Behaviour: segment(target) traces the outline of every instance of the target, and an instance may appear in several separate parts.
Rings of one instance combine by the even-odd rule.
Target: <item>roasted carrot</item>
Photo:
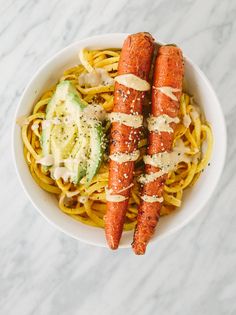
[[[109,166],[109,179],[108,188],[111,195],[115,195],[124,196],[125,200],[119,202],[111,201],[107,201],[107,212],[105,216],[105,233],[108,244],[111,249],[117,249],[119,244],[122,233],[126,210],[127,210],[130,193],[130,187],[133,181],[134,161],[120,163],[110,159]],[[128,36],[123,45],[118,66],[118,75],[128,74],[132,74],[144,80],[148,80],[154,45],[154,41],[152,37],[149,33],[139,33]],[[142,107],[145,93],[116,82],[114,94],[114,105],[113,112],[131,115],[140,115],[142,112]],[[134,128],[119,122],[113,122],[110,135],[110,155],[118,153],[131,153],[136,150],[139,138],[140,128]]]
[[[178,116],[179,110],[179,103],[182,91],[182,85],[184,70],[182,52],[178,47],[172,46],[163,46],[159,49],[155,64],[152,95],[152,116],[155,118],[163,115],[167,115],[173,118]],[[143,199],[141,202],[138,213],[137,225],[135,230],[133,243],[132,246],[135,253],[139,255],[144,254],[148,243],[154,233],[159,217],[162,204],[163,189],[167,174],[165,174],[152,181],[144,181],[144,184],[141,190],[141,196],[151,196],[159,199],[161,201],[155,202],[149,202]],[[149,144],[147,152],[149,156],[165,151],[169,152],[172,150],[173,138],[173,132],[160,131],[156,130],[149,133]],[[145,174],[151,174],[160,171],[160,168],[152,165],[146,164],[145,169]],[[174,95],[172,98],[158,88],[162,88],[164,87],[171,87]],[[176,123],[171,122],[169,126],[175,131]]]

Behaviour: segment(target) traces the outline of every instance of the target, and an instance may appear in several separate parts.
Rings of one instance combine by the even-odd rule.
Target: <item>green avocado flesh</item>
[[[78,184],[83,177],[87,186],[90,183],[98,171],[102,161],[104,150],[102,143],[104,137],[104,133],[102,123],[95,118],[91,117],[87,118],[83,113],[87,105],[81,98],[74,86],[68,81],[64,81],[58,84],[55,92],[46,109],[46,119],[43,124],[41,140],[42,152],[43,157],[52,155],[55,163],[51,167],[43,166],[45,171],[51,170],[57,167],[66,167],[70,174],[69,181]]]

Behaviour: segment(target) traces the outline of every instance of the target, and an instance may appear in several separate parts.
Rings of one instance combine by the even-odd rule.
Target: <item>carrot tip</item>
[[[117,250],[118,249],[118,245],[115,244],[115,245],[108,244],[109,248],[112,250]]]
[[[132,244],[132,246],[133,250],[136,255],[144,255],[146,250],[146,245],[142,243],[136,243]]]
[[[111,237],[108,237],[108,235],[106,235],[107,237],[107,243],[110,249],[114,250],[118,249],[119,245],[119,239],[115,239]]]

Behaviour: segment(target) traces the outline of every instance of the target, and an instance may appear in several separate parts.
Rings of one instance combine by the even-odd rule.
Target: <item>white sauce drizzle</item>
[[[56,117],[51,119],[47,119],[43,120],[42,125],[42,129],[45,129],[51,126],[52,125],[66,124],[66,125],[68,124],[72,124],[74,120],[74,118],[70,115],[68,115],[62,118]]]
[[[37,123],[33,123],[31,127],[32,130],[34,131],[38,129],[39,128],[39,124]]]
[[[82,73],[79,77],[78,79],[79,83],[80,86],[91,87],[104,86],[109,85],[113,85],[114,83],[114,79],[110,77],[110,76],[106,70],[101,68],[97,68],[92,71],[93,72],[86,73]]]
[[[172,152],[164,152],[155,154],[151,156],[149,155],[144,156],[143,160],[145,164],[148,164],[159,168],[163,170],[167,173],[175,169],[177,165],[181,162],[185,162],[188,163],[191,161],[191,157],[186,155],[186,153],[190,152],[189,148],[185,147],[184,143],[183,143],[182,139],[178,139],[176,142],[176,146],[174,147]]]
[[[152,196],[144,195],[140,197],[142,198],[141,199],[146,202],[152,203],[157,202],[162,203],[164,201],[163,197]]]
[[[80,116],[86,118],[87,122],[90,123],[94,123],[96,120],[103,121],[107,118],[107,114],[105,110],[98,104],[90,104],[81,112]],[[57,125],[62,124],[69,125],[74,123],[76,118],[71,115],[67,115],[64,117],[55,117],[51,119],[47,119],[43,120],[42,125],[42,129],[46,129],[52,125]]]
[[[52,175],[55,180],[59,180],[57,179],[61,178],[66,182],[68,181],[71,175],[71,173],[69,169],[65,167],[58,167],[60,166],[53,168],[52,171]]]
[[[130,185],[124,188],[123,188],[117,192],[118,194],[124,191],[129,189],[130,188],[134,186],[134,185],[132,182]]]
[[[160,91],[160,92],[164,94],[170,98],[175,101],[178,101],[178,98],[172,93],[174,92],[178,92],[182,91],[180,89],[167,86],[162,86],[164,87],[157,87],[156,89]]]
[[[146,81],[135,75],[130,73],[131,74],[125,74],[119,75],[115,77],[115,81],[129,88],[140,91],[146,91],[150,90],[150,84]]]
[[[176,125],[180,121],[178,117],[175,117],[173,118],[168,115],[164,114],[156,117],[155,116],[151,116],[147,119],[148,125],[148,129],[149,131],[158,132],[165,132],[172,133],[173,131],[173,130],[170,125],[170,123],[176,123]]]
[[[109,189],[107,188],[105,189],[106,193],[106,200],[112,202],[121,202],[127,200],[125,199],[129,199],[128,198],[122,195],[114,195],[110,193],[113,192]]]
[[[139,150],[136,150],[130,153],[115,153],[109,156],[111,160],[116,161],[118,163],[122,163],[130,161],[135,161],[139,158],[140,152]]]
[[[73,197],[79,194],[80,192],[77,190],[73,191],[66,191],[66,196],[69,198]]]
[[[189,127],[191,123],[191,119],[189,115],[187,114],[183,116],[183,124],[187,129]]]
[[[190,115],[193,121],[197,120],[199,117],[200,116],[198,111],[199,110],[195,109],[196,107],[196,105],[194,109],[191,110]]]
[[[88,196],[79,196],[78,199],[79,202],[84,204],[85,203],[88,201]]]
[[[108,116],[111,122],[117,122],[133,128],[140,128],[142,125],[143,120],[143,116],[141,115],[136,115],[121,113],[117,112],[113,112],[108,115]]]
[[[184,162],[188,163],[192,161],[192,157],[185,154],[190,152],[190,149],[184,145],[184,143],[182,139],[178,139],[174,148],[172,152],[164,152],[155,154],[151,156],[147,155],[143,158],[145,164],[147,164],[160,168],[160,171],[153,173],[140,176],[139,181],[140,183],[145,184],[151,182],[175,169],[180,162]]]
[[[138,181],[142,184],[143,184],[143,185],[154,181],[165,174],[166,174],[166,171],[162,170],[160,170],[160,171],[148,174],[144,174],[140,176]]]
[[[96,119],[102,121],[103,121],[107,118],[107,114],[106,112],[101,105],[97,104],[91,104],[85,107],[81,114],[87,118],[85,119]]]
[[[40,164],[44,166],[52,166],[54,163],[54,159],[53,155],[49,154],[50,155],[47,155],[43,157],[36,161],[36,163]]]

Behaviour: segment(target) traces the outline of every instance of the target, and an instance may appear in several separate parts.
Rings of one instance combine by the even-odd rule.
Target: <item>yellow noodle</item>
[[[51,185],[52,183],[53,185],[55,181],[50,177],[44,174],[41,170],[39,164],[38,166],[33,158],[32,160],[32,166],[36,175],[43,183]]]
[[[119,57],[109,57],[111,58],[107,58],[100,61],[94,64],[95,67],[98,68],[99,68],[109,65],[116,63],[119,61]]]
[[[209,160],[210,160],[211,154],[213,147],[213,138],[212,133],[210,127],[206,125],[202,125],[201,128],[201,130],[206,132],[207,136],[207,149],[205,154],[198,166],[196,170],[196,174],[197,173],[203,170],[207,165]]]
[[[105,213],[106,211],[106,204],[105,204],[94,202],[92,206],[93,209],[96,210],[101,211],[99,212]]]
[[[179,199],[175,197],[172,195],[170,195],[164,192],[163,195],[164,198],[166,202],[177,207],[180,207],[181,205],[181,199]]]
[[[101,55],[97,57],[93,60],[93,64],[95,68],[96,66],[96,64],[102,60],[104,60],[106,58],[105,54],[101,54]]]
[[[105,70],[110,71],[118,70],[118,62],[116,63],[107,65],[103,67]]]
[[[36,170],[32,168],[32,165],[30,168],[32,176],[38,185],[43,189],[48,192],[55,194],[60,194],[61,192],[61,190],[57,187],[53,185],[51,185],[44,183],[42,179],[36,175],[35,171]]]
[[[102,55],[106,55],[115,57],[119,57],[119,52],[117,52],[109,50],[105,50],[101,52],[97,52],[94,56],[94,60],[95,59],[99,56]]]
[[[84,206],[87,214],[90,219],[97,224],[98,227],[102,227],[102,228],[104,227],[104,223],[103,219],[101,219],[93,212],[91,207],[92,203],[91,201],[87,201],[89,202],[85,202]]]
[[[96,223],[92,220],[89,218],[79,215],[70,214],[71,217],[76,220],[84,224],[95,227],[98,227]]]
[[[69,190],[71,186],[71,183],[70,182],[66,184],[63,183],[62,179],[59,179],[55,181],[58,186],[64,193],[65,190],[65,192]]]
[[[113,92],[114,90],[114,86],[112,85],[102,86],[87,88],[83,88],[78,85],[77,88],[82,94],[87,94],[91,95],[92,93],[92,95],[106,92]]]
[[[185,135],[188,140],[194,148],[198,148],[199,147],[195,139],[191,133],[189,129],[187,129],[185,133]]]
[[[73,215],[77,214],[77,215],[85,213],[85,208],[83,205],[82,207],[78,204],[76,208],[73,208],[67,207],[64,205],[65,193],[63,193],[65,192],[61,193],[59,200],[59,208],[64,212],[67,214],[71,215],[72,213]]]
[[[35,113],[39,112],[39,109],[42,109],[40,108],[48,104],[51,98],[45,98],[43,99],[42,99],[38,102],[37,103],[34,107],[33,112],[33,114],[37,114]]]
[[[165,191],[172,193],[175,193],[187,187],[191,182],[196,172],[197,166],[197,164],[192,164],[190,168],[190,171],[189,171],[187,176],[183,183],[184,184],[180,184],[173,187],[169,187],[165,185]]]
[[[124,225],[124,229],[125,231],[129,231],[134,229],[137,223],[136,219],[135,221],[134,221],[130,223],[125,223]]]
[[[201,132],[201,123],[200,118],[197,118],[194,122],[194,129],[195,139],[198,147],[200,147],[200,140],[201,136],[200,138]]]
[[[41,98],[35,105],[32,114],[26,120],[26,124],[22,128],[22,137],[24,144],[24,155],[32,175],[34,179],[41,188],[53,194],[59,195],[58,201],[59,207],[63,212],[81,223],[96,227],[104,228],[104,223],[103,218],[107,210],[105,188],[108,184],[108,162],[103,162],[98,172],[88,187],[82,181],[78,186],[70,183],[64,183],[63,179],[56,180],[52,179],[49,172],[44,173],[41,166],[35,162],[41,157],[40,139],[42,130],[41,125],[42,120],[45,119],[46,106],[52,98],[56,85],[44,93]],[[179,138],[183,140],[186,146],[190,149],[189,156],[194,156],[198,150],[200,154],[198,163],[180,163],[175,171],[169,172],[164,188],[164,201],[160,215],[167,215],[172,212],[176,207],[180,207],[183,196],[184,189],[193,186],[199,177],[201,172],[207,165],[212,151],[213,143],[213,138],[211,128],[203,119],[201,114],[198,119],[192,120],[190,126],[187,128],[181,123],[177,126],[174,137],[174,142]],[[96,68],[103,68],[108,71],[109,75],[114,78],[117,74],[117,70],[120,51],[116,49],[111,49],[100,51],[89,51],[85,49],[81,52],[83,61],[81,65],[75,66],[66,70],[59,81],[65,80],[69,80],[77,89],[84,101],[88,103],[99,103],[108,112],[112,111],[114,100],[113,91],[114,93],[114,85],[84,88],[78,85],[79,74],[93,71]],[[147,147],[147,138],[140,139],[138,146],[140,150],[139,164],[135,167],[135,174],[134,185],[131,189],[131,195],[124,225],[124,230],[132,230],[135,226],[140,202],[139,189],[137,178],[143,171],[143,167],[140,163]],[[180,110],[180,118],[190,113],[195,107],[192,97],[185,93],[181,95]],[[31,131],[31,124],[39,124],[39,128]],[[207,144],[206,152],[202,155],[202,148],[203,143]],[[81,203],[80,196],[88,198],[84,203]]]

